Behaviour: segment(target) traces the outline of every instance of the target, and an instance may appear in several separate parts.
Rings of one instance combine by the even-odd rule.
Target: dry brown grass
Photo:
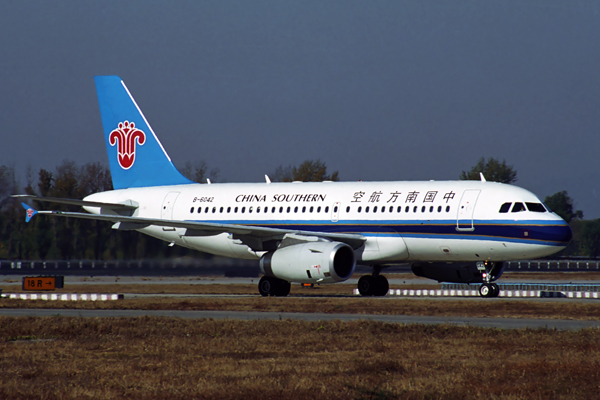
[[[539,301],[488,299],[459,300],[390,298],[379,299],[355,297],[337,298],[264,298],[260,296],[243,296],[239,298],[158,298],[128,299],[116,301],[93,302],[89,301],[55,301],[3,299],[0,303],[0,308],[40,308],[73,309],[135,309],[158,310],[204,310],[237,311],[301,312],[402,315],[451,316],[480,317],[529,318],[583,320],[600,320],[600,302],[581,302],[564,299],[553,301]]]
[[[600,330],[591,329],[574,332],[546,330],[502,330],[467,327],[386,324],[374,322],[224,321],[145,317],[139,318],[69,318],[65,317],[27,318],[0,317],[0,399],[80,399],[84,398],[121,399],[311,399],[582,399],[598,398],[600,376]]]

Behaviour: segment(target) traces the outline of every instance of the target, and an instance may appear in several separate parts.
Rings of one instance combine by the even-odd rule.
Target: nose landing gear
[[[487,267],[487,263],[483,262],[478,262],[477,265],[478,270],[481,271],[484,282],[479,289],[479,293],[481,297],[498,297],[500,290],[499,286],[495,283],[490,283],[492,275],[491,274]]]
[[[480,286],[479,290],[480,296],[485,297],[497,297],[499,294],[500,290],[499,286],[495,283],[484,283]]]

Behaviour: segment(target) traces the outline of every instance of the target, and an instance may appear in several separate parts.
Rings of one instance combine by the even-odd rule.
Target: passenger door
[[[479,190],[468,189],[470,190],[465,190],[460,201],[457,214],[457,231],[474,231],[473,216],[475,207],[478,197],[481,191]]]

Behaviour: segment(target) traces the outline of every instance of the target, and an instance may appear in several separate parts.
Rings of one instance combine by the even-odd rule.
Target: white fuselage
[[[367,238],[363,246],[355,250],[357,262],[361,264],[378,264],[419,261],[501,261],[541,257],[555,253],[565,247],[571,239],[571,232],[567,224],[553,212],[521,210],[500,213],[501,206],[506,203],[541,204],[540,200],[526,189],[492,182],[468,181],[400,181],[396,182],[360,182],[196,184],[125,189],[99,193],[87,197],[85,200],[114,203],[132,201],[140,205],[132,216],[137,217],[243,225],[254,225],[292,230],[359,234]],[[185,228],[150,226],[138,230],[154,237],[197,250],[219,255],[237,258],[258,259],[262,255],[228,233],[203,236],[188,235]],[[84,207],[91,213],[100,213],[100,208]]]

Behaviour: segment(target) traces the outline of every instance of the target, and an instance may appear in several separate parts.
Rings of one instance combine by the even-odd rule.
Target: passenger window
[[[321,212],[321,208],[319,205],[317,208],[317,213],[320,213]]]
[[[294,209],[294,213],[297,213],[298,212],[298,208],[297,205]]]
[[[227,209],[227,213],[230,213],[231,211],[231,207],[228,207]]]
[[[440,212],[442,211],[442,206],[438,206],[438,207],[437,211]]]
[[[446,206],[446,212],[450,212],[450,206]]]
[[[370,208],[369,207],[368,205],[366,208],[365,206],[365,212],[368,213]]]
[[[502,205],[499,211],[501,213],[508,213],[509,210],[512,203],[508,202],[503,204]]]
[[[334,212],[337,213],[338,212],[338,208],[336,205],[334,208]]]
[[[429,212],[433,212],[434,210],[434,206],[430,206]]]
[[[544,206],[540,203],[531,203],[527,202],[526,205],[528,210],[532,212],[546,212],[546,210]]]
[[[306,208],[304,205],[302,208],[302,213],[305,213],[306,209]]]
[[[235,213],[239,212],[238,211],[238,207],[235,207],[234,212]]]
[[[272,208],[271,212],[274,213],[276,212],[276,207],[272,207]]]
[[[287,209],[287,213],[290,213],[291,209],[292,208],[288,206]]]
[[[363,208],[359,206],[357,210],[358,213],[360,213],[362,209]]]
[[[202,208],[200,207],[198,207],[197,213],[201,213]]]
[[[251,207],[253,206],[249,207],[249,213],[252,213],[253,211],[253,207]]]
[[[518,203],[514,203],[512,210],[513,213],[517,212],[521,212],[526,211],[525,207],[523,203],[517,202]]]
[[[376,213],[377,211],[377,207],[376,205],[373,209],[373,212]]]
[[[422,206],[421,212],[425,212],[426,210],[426,206]]]
[[[256,210],[257,214],[258,212],[259,214],[261,209],[259,205]]]
[[[245,213],[245,207],[242,207],[241,209],[241,213]]]
[[[397,208],[397,212],[400,213],[401,213],[402,209],[402,206],[398,206]]]
[[[409,212],[410,208],[411,207],[407,206],[405,208],[405,212]]]
[[[222,207],[220,207],[220,211],[218,212],[223,213],[224,208]]]
[[[283,207],[280,207],[279,212],[279,213],[283,213]]]
[[[314,209],[314,208],[312,205],[309,210],[310,213],[313,213]]]
[[[415,214],[417,212],[418,208],[418,206],[414,206],[413,211]]]
[[[326,206],[324,212],[327,213],[329,212],[329,208],[330,207]]]
[[[213,207],[212,212],[213,214],[216,213],[216,207]]]
[[[209,207],[206,207],[205,209],[205,213],[209,213]]]
[[[194,212],[194,208],[193,206],[190,210],[190,213],[193,213]]]
[[[350,211],[350,206],[347,206],[346,211],[348,214]],[[311,213],[312,211],[312,206],[311,208]]]

